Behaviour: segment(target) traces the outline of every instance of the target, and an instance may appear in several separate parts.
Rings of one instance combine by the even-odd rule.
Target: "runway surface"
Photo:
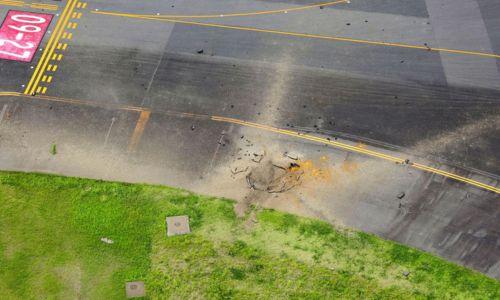
[[[281,1],[146,1],[0,1],[0,19],[5,20],[9,10],[54,15],[31,62],[0,58],[0,169],[38,171],[105,179],[165,184],[256,203],[351,226],[414,246],[500,278],[500,182],[500,4],[493,0],[360,0],[321,2],[305,0]],[[285,164],[299,160],[305,174],[299,185],[284,193],[274,194],[249,189],[247,175],[278,162]],[[19,39],[19,47],[28,47],[25,40]],[[50,151],[55,144],[57,155]]]

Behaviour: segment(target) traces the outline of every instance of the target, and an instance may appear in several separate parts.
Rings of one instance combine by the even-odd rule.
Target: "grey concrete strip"
[[[490,39],[478,5],[477,0],[426,0],[429,17],[434,29],[436,44],[429,46],[434,47],[457,49],[464,49],[491,53],[493,52]],[[495,58],[481,58],[456,55],[444,53],[440,53],[445,74],[449,85],[471,86],[496,89],[500,89],[500,77]]]

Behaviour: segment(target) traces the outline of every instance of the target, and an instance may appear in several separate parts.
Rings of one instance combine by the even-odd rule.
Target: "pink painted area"
[[[30,62],[33,58],[54,15],[28,12],[13,10],[9,10],[0,30],[0,59],[15,60],[15,61]]]

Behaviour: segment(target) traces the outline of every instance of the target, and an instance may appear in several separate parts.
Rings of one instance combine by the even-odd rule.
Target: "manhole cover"
[[[166,217],[167,235],[168,236],[187,234],[190,233],[189,220],[188,216],[169,216],[171,217]]]
[[[126,297],[129,298],[134,298],[147,296],[146,295],[144,282],[140,281],[136,281],[134,282],[127,282],[126,285]]]

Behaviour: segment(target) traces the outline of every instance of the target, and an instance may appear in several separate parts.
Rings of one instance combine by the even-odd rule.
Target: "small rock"
[[[324,9],[324,6],[320,5],[322,6],[319,6],[320,9]]]
[[[403,271],[402,274],[403,276],[408,277],[410,274],[410,272],[408,271]]]
[[[405,193],[403,192],[399,194],[398,194],[397,198],[400,199],[404,198],[405,197]]]
[[[204,49],[198,49],[197,52],[199,54],[203,54],[204,53]]]
[[[191,128],[192,131],[196,130],[195,129],[195,125],[192,125]]]

